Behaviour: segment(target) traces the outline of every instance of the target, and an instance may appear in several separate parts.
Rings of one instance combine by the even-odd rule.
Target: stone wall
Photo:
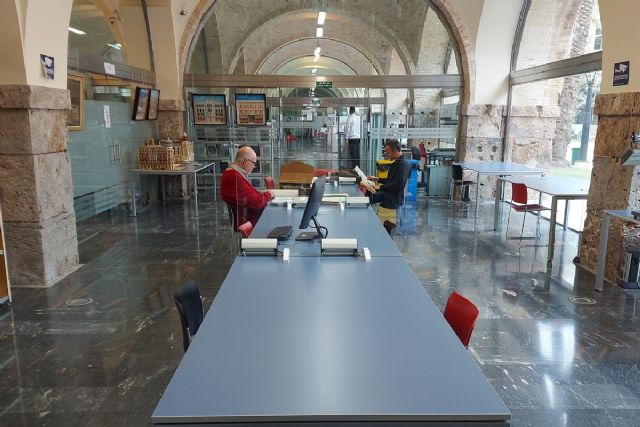
[[[555,107],[535,105],[537,106],[512,106],[511,115],[511,124],[507,146],[506,160],[514,162],[548,170],[551,168],[552,146],[557,119],[560,113],[559,108]]]
[[[629,147],[631,132],[640,130],[640,93],[634,93],[608,94],[600,95],[596,98],[594,113],[598,115],[598,128],[595,145],[592,175],[587,205],[587,213],[580,252],[581,265],[588,270],[596,272],[602,217],[602,210],[623,209],[640,209],[640,168],[631,166],[622,166],[621,157]],[[605,274],[606,279],[617,284],[622,275],[624,263],[624,248],[629,246],[638,247],[639,234],[635,229],[618,221],[612,221],[609,236]]]
[[[66,150],[68,138],[65,120],[65,110],[70,108],[69,94],[67,90],[25,85],[0,85],[0,188],[7,247],[7,257],[11,282],[14,287],[50,286],[76,268],[78,264],[78,255],[75,214],[73,208],[73,197],[70,160]]]

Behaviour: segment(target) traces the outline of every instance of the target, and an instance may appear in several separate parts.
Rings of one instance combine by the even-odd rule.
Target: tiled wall
[[[128,171],[137,166],[137,147],[144,143],[145,138],[152,137],[157,139],[157,121],[131,121],[131,104],[123,102],[84,100],[84,125],[82,131],[70,131],[68,148],[71,161],[75,210],[78,222],[123,203],[128,203],[130,196],[130,176]],[[104,106],[109,106],[111,128],[105,128]],[[113,145],[120,145],[119,161],[114,153]],[[149,189],[146,184],[144,192]]]

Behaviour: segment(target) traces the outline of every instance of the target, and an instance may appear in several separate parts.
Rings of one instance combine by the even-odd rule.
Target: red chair
[[[272,176],[267,176],[263,178],[267,189],[275,189],[275,182]]]
[[[296,136],[292,134],[288,134],[287,136],[286,134],[286,142],[291,143],[295,143],[297,141],[297,137]]]
[[[518,212],[524,212],[524,216],[521,230],[520,243],[522,242],[524,228],[526,220],[526,214],[529,212],[538,212],[538,217],[536,227],[536,235],[538,234],[539,228],[540,212],[547,210],[550,210],[550,208],[537,204],[528,204],[528,190],[526,185],[521,183],[512,183],[512,202],[509,211],[506,232],[505,236],[508,236],[508,231],[509,227],[511,210],[515,210]]]
[[[243,238],[248,238],[252,232],[253,231],[253,227],[252,222],[248,221],[238,227],[238,230]]]
[[[444,317],[450,325],[465,347],[468,347],[471,336],[477,319],[479,315],[479,310],[471,301],[454,291],[448,299],[444,312]]]

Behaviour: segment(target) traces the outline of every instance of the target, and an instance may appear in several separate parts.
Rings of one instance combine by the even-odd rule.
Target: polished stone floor
[[[19,426],[52,425],[148,425],[151,413],[183,355],[179,320],[173,304],[173,292],[185,281],[196,280],[209,308],[233,260],[227,215],[221,203],[201,199],[199,220],[192,219],[191,204],[172,203],[155,206],[135,219],[117,211],[84,222],[79,228],[81,267],[51,289],[15,289],[13,304],[0,307],[0,425]],[[477,303],[481,314],[468,350],[513,413],[513,426],[619,426],[640,425],[640,345],[638,292],[608,286],[603,293],[593,292],[593,275],[577,272],[571,260],[576,255],[577,234],[558,230],[558,245],[552,275],[545,275],[546,247],[519,247],[517,239],[505,241],[504,231],[492,231],[492,204],[485,204],[477,220],[466,206],[444,200],[420,198],[418,202],[406,208],[403,225],[394,231],[394,239],[433,300],[441,310],[450,292],[456,289]],[[547,222],[542,221],[541,245],[546,242]],[[521,216],[514,217],[511,233],[516,234]],[[526,233],[533,234],[534,221],[529,217]]]

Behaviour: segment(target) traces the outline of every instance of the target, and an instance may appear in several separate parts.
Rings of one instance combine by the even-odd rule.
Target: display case
[[[277,128],[267,122],[267,126],[253,126],[249,127],[232,125],[228,126],[217,126],[195,125],[195,136],[194,141],[195,161],[200,162],[215,162],[215,171],[203,174],[198,187],[204,189],[209,188],[215,185],[219,186],[219,178],[222,173],[234,159],[238,148],[247,145],[253,148],[257,156],[257,162],[253,172],[250,176],[250,180],[256,188],[264,188],[264,176],[273,176],[274,154],[274,146],[277,140]],[[213,179],[213,174],[216,174],[216,180]]]

